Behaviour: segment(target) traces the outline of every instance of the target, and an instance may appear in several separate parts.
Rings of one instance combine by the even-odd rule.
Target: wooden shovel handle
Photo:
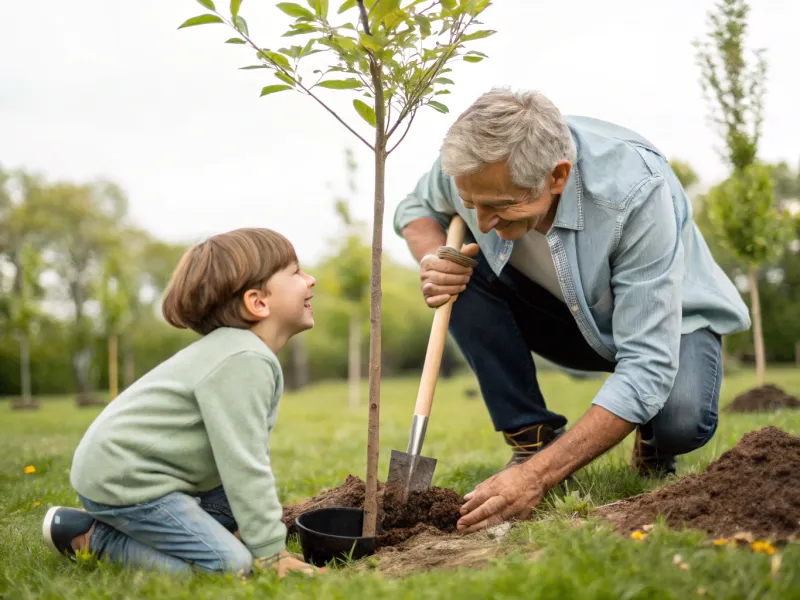
[[[452,296],[449,301],[435,310],[421,379],[415,406],[414,414],[429,417],[444,348],[452,306],[458,296]],[[455,215],[451,221],[448,229],[446,245],[461,251],[466,230],[466,224],[460,216]]]

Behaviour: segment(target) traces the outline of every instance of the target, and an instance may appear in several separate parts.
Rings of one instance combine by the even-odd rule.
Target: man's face
[[[570,163],[566,161],[559,162],[547,178],[543,191],[536,197],[532,196],[531,190],[515,186],[510,180],[505,161],[487,165],[479,171],[468,175],[456,176],[454,180],[465,208],[475,209],[478,228],[483,233],[487,233],[494,228],[501,240],[517,240],[533,229],[546,233],[552,223],[557,205],[554,201],[563,190],[570,168]]]

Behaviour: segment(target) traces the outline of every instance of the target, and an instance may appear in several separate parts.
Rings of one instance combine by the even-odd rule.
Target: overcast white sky
[[[308,98],[290,91],[259,99],[260,87],[275,80],[261,71],[236,70],[255,61],[249,49],[221,43],[232,33],[222,24],[176,31],[181,21],[204,11],[194,0],[76,0],[68,3],[49,0],[6,1],[0,12],[0,162],[7,168],[23,167],[54,179],[86,180],[101,177],[114,179],[128,192],[134,220],[161,237],[178,241],[195,241],[207,235],[242,226],[267,226],[285,233],[296,245],[303,261],[315,260],[325,250],[328,237],[335,234],[332,195],[344,187],[344,147],[352,147],[361,166],[360,189],[353,211],[364,220],[371,219],[371,153]],[[448,100],[451,116],[426,109],[388,165],[385,249],[394,257],[410,264],[404,243],[391,232],[392,211],[433,161],[448,124],[481,93],[495,85],[541,90],[567,114],[582,114],[617,122],[639,131],[670,155],[690,161],[707,183],[725,174],[714,148],[716,140],[708,126],[691,42],[705,31],[705,14],[714,1],[570,0],[496,0],[482,20],[499,33],[472,46],[491,56],[477,65],[459,65],[453,74],[456,85]],[[768,50],[769,82],[761,157],[797,163],[800,154],[800,80],[798,76],[800,4],[797,0],[753,0],[750,43]],[[244,0],[241,14],[248,20],[252,37],[262,46],[277,47],[289,40],[279,38],[289,21],[269,0]],[[327,92],[349,121],[358,124],[349,92]]]

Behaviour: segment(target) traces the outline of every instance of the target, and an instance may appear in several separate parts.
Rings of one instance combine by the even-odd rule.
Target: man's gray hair
[[[570,132],[560,112],[550,100],[537,91],[512,92],[506,89],[496,88],[479,97],[449,129],[441,149],[441,163],[444,173],[452,177],[471,174],[488,164],[506,160],[511,181],[516,186],[532,190],[534,197],[542,191],[548,176],[558,161],[567,160],[574,164],[576,153]]]

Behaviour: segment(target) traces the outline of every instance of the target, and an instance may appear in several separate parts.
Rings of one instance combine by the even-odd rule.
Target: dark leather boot
[[[512,447],[512,454],[511,458],[505,466],[503,470],[522,463],[526,461],[556,439],[565,432],[565,428],[553,429],[550,425],[544,424],[537,424],[523,427],[516,430],[503,432],[504,439],[508,445]]]

